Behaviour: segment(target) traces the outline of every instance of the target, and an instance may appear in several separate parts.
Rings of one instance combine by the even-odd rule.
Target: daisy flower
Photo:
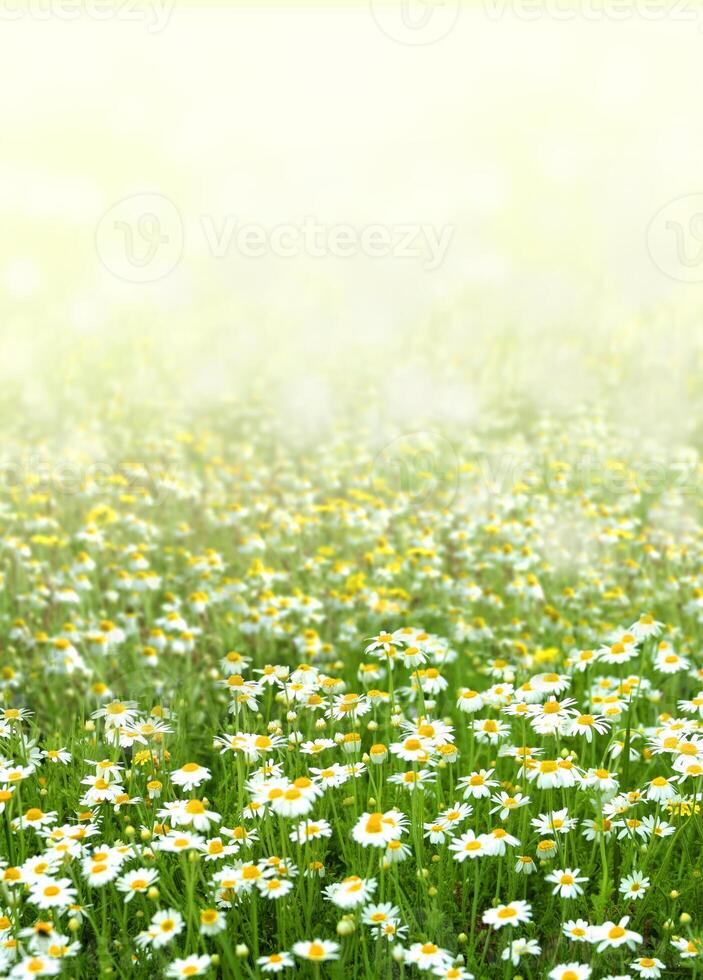
[[[493,839],[489,835],[483,834],[477,836],[473,830],[468,830],[462,835],[451,840],[449,844],[449,850],[453,852],[454,859],[461,863],[467,859],[473,859],[485,856],[489,856],[495,853],[493,849],[494,845]]]
[[[403,862],[412,852],[411,847],[400,840],[390,840],[384,853],[384,862],[388,864],[399,863]]]
[[[11,970],[9,976],[13,978],[26,978],[26,980],[40,976],[48,976],[60,974],[61,968],[61,960],[44,955],[31,955],[20,960]]]
[[[193,954],[185,958],[176,959],[167,967],[165,976],[169,978],[185,978],[202,975],[207,971],[210,965],[210,957],[204,954],[202,955]]]
[[[434,970],[439,968],[444,969],[450,966],[454,958],[452,954],[431,942],[423,943],[418,942],[413,944],[406,950],[405,957],[407,963],[415,966],[420,970]]]
[[[158,873],[156,869],[141,867],[130,871],[118,878],[115,883],[117,889],[125,894],[124,902],[128,902],[132,900],[137,893],[146,893],[151,886],[156,884],[158,880]]]
[[[587,921],[582,919],[565,921],[562,925],[562,931],[564,936],[574,942],[584,942],[589,940],[591,927]]]
[[[619,890],[624,897],[635,900],[644,898],[644,895],[650,885],[650,879],[642,875],[642,873],[636,871],[621,879]]]
[[[341,908],[353,908],[367,902],[375,892],[377,884],[375,878],[363,879],[357,876],[350,876],[341,882],[328,885],[324,890],[325,896],[334,904]]]
[[[506,846],[519,847],[521,842],[502,828],[498,827],[489,832],[486,837],[494,855],[503,856],[506,852]]]
[[[659,959],[655,957],[642,957],[630,963],[630,967],[642,977],[654,980],[662,975],[662,971],[666,969],[665,964]]]
[[[438,822],[443,822],[450,826],[458,825],[470,816],[472,812],[472,805],[460,802],[455,802],[452,806],[447,808],[438,815]]]
[[[518,966],[522,957],[526,955],[531,955],[536,956],[541,954],[541,948],[536,940],[523,938],[514,940],[502,951],[501,958],[504,960],[510,960],[514,966]]]
[[[31,903],[42,909],[56,909],[61,910],[65,909],[76,900],[76,890],[70,878],[55,879],[48,877],[44,877],[35,882],[31,887],[28,898]]]
[[[703,952],[703,941],[696,939],[687,939],[682,937],[671,940],[671,944],[679,953],[682,959],[697,957]]]
[[[272,900],[277,900],[285,896],[293,887],[293,883],[289,880],[276,877],[261,878],[256,881],[256,885],[261,895]]]
[[[223,931],[226,927],[226,921],[224,916],[220,910],[216,908],[208,908],[200,910],[200,923],[199,930],[202,935],[211,936],[216,935]]]
[[[565,808],[545,814],[539,814],[539,816],[531,819],[531,823],[540,835],[551,835],[555,833],[566,834],[573,830],[577,823],[576,819],[568,816],[568,809]]]
[[[534,859],[528,855],[519,855],[515,864],[515,871],[520,874],[533,874],[536,870],[536,865]]]
[[[196,788],[206,781],[210,778],[210,770],[194,762],[190,762],[171,773],[171,782],[189,792]]]
[[[623,916],[617,924],[609,920],[602,925],[591,927],[589,941],[597,945],[597,952],[602,952],[606,949],[619,947],[624,945],[633,950],[637,944],[642,942],[642,935],[628,929],[629,916]]]
[[[400,911],[398,907],[394,906],[390,903],[380,903],[366,906],[363,910],[361,920],[364,924],[375,927],[380,926],[389,921],[398,922],[400,915]]]
[[[290,953],[286,951],[282,951],[261,956],[257,959],[257,963],[260,967],[263,973],[278,973],[285,969],[294,967],[294,961]]]
[[[507,820],[511,812],[530,803],[530,798],[517,792],[513,797],[506,792],[502,791],[499,794],[491,796],[491,801],[496,805],[489,810],[491,814],[498,812],[501,820]]]
[[[663,623],[655,620],[651,614],[646,613],[641,615],[637,621],[630,627],[628,632],[634,635],[637,641],[639,642],[650,637],[655,637],[659,635],[664,627]]]
[[[490,797],[492,788],[498,786],[498,782],[491,778],[495,769],[486,770],[482,769],[477,772],[473,772],[466,776],[460,778],[457,782],[457,786],[464,789],[464,799],[474,798],[478,799],[486,797]]]
[[[212,823],[219,823],[221,819],[220,815],[214,811],[208,810],[202,800],[194,798],[186,801],[177,801],[166,803],[164,808],[158,811],[158,815],[163,819],[168,820],[174,827],[188,827],[192,826],[198,831],[208,831]]]
[[[580,735],[585,736],[587,743],[591,742],[595,734],[604,734],[610,729],[610,725],[602,715],[582,714],[572,718],[566,730],[566,734],[571,736]]]
[[[646,792],[647,799],[658,803],[668,801],[677,795],[677,791],[670,780],[663,776],[657,776],[649,782]]]
[[[545,880],[555,885],[552,894],[558,895],[562,898],[569,899],[575,898],[583,894],[584,890],[580,883],[589,879],[586,877],[579,877],[580,868],[572,869],[567,868],[562,870],[555,870],[546,876]]]
[[[574,962],[564,964],[560,964],[550,971],[548,975],[549,980],[588,980],[591,976],[592,971],[589,965]]]
[[[157,912],[152,917],[148,932],[150,944],[155,948],[160,948],[166,945],[174,939],[184,928],[184,921],[180,913],[171,907]]]
[[[514,926],[520,923],[531,922],[531,905],[524,901],[515,901],[505,905],[499,905],[487,910],[483,913],[482,920],[486,925],[491,925],[496,931],[506,925],[510,925]]]
[[[295,829],[291,831],[289,836],[292,841],[304,844],[314,840],[331,837],[332,833],[332,826],[325,820],[307,820],[299,823]]]
[[[434,969],[433,974],[443,980],[474,980],[474,976],[462,966],[441,966]]]
[[[474,690],[461,688],[458,699],[456,703],[459,710],[465,713],[473,714],[481,710],[484,704],[483,699],[480,693]]]
[[[333,941],[320,939],[315,939],[312,941],[299,941],[295,943],[292,948],[292,952],[300,958],[308,960],[316,963],[339,958],[339,944]]]
[[[360,817],[352,830],[352,836],[355,841],[365,847],[369,846],[384,847],[391,841],[398,839],[404,831],[408,820],[400,811],[390,810],[385,812],[377,811],[372,813],[366,812]]]

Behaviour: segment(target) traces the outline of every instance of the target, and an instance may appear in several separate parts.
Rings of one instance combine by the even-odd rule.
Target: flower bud
[[[347,918],[343,918],[337,922],[336,931],[339,936],[348,936],[355,932],[356,927],[354,921]]]

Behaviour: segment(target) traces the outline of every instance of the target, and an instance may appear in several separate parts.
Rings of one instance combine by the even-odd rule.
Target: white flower
[[[524,938],[514,940],[504,949],[501,955],[503,960],[510,960],[514,966],[518,966],[523,955],[538,955],[542,952],[537,940]]]
[[[12,978],[23,978],[23,980],[40,976],[58,975],[61,970],[61,960],[44,955],[31,955],[23,959],[14,966],[9,975]]]
[[[339,944],[330,940],[316,939],[312,941],[299,941],[295,943],[292,948],[292,952],[299,957],[314,962],[320,962],[333,959],[338,959]]]
[[[589,980],[592,972],[590,966],[573,962],[564,964],[560,964],[550,971],[548,975],[549,980]]]
[[[277,973],[283,970],[294,966],[294,960],[288,951],[281,951],[264,956],[260,956],[257,960],[257,964],[260,966],[263,973]]]
[[[115,884],[118,890],[125,893],[125,902],[131,901],[137,893],[143,894],[153,885],[158,881],[158,872],[153,868],[141,867],[137,869],[131,870],[116,880]]]
[[[365,846],[385,847],[390,841],[399,839],[404,831],[408,819],[400,811],[390,810],[385,812],[377,811],[372,813],[366,812],[360,817],[352,830],[352,837],[358,843]]]
[[[171,780],[173,784],[179,786],[189,792],[196,788],[202,783],[206,781],[210,778],[210,770],[194,762],[190,762],[171,773]]]
[[[493,841],[489,835],[483,834],[477,836],[473,830],[469,830],[462,835],[451,840],[449,846],[449,850],[453,852],[454,859],[461,863],[467,859],[472,859],[494,854]]]
[[[582,919],[570,920],[563,923],[562,930],[565,937],[575,942],[582,942],[589,941],[591,927],[587,921]]]
[[[65,909],[76,900],[76,891],[70,878],[55,879],[48,877],[42,877],[31,886],[29,897],[29,901],[42,909]]]
[[[588,880],[586,876],[579,877],[580,868],[573,869],[567,868],[562,870],[555,870],[546,876],[545,880],[555,885],[552,894],[568,899],[576,898],[583,893],[583,889],[580,883]]]
[[[617,924],[610,920],[599,926],[591,927],[589,941],[597,945],[597,953],[609,948],[617,948],[626,944],[631,950],[635,948],[636,944],[642,942],[642,935],[626,928],[629,921],[629,916],[623,916]]]
[[[634,872],[626,877],[622,878],[620,885],[619,890],[623,896],[633,899],[642,899],[650,884],[650,879],[642,875],[642,872]]]
[[[517,925],[517,924],[531,921],[531,905],[524,901],[515,901],[505,905],[499,905],[484,912],[482,918],[483,922],[497,930],[506,925]]]
[[[147,932],[139,934],[137,941],[138,945],[151,945],[155,948],[163,947],[173,940],[184,928],[184,921],[180,913],[172,907],[159,911],[153,916]]]
[[[426,970],[449,967],[453,961],[453,955],[435,944],[431,942],[423,943],[418,942],[411,945],[405,954],[406,962],[416,966],[421,970]]]
[[[642,957],[634,961],[630,964],[631,968],[644,978],[651,978],[654,980],[662,975],[662,971],[666,968],[664,963],[659,959],[655,957]]]
[[[170,978],[185,978],[202,975],[206,972],[210,965],[210,957],[207,955],[201,955],[193,954],[188,957],[174,960],[168,967],[165,975]]]
[[[364,879],[357,876],[351,876],[346,878],[341,882],[328,885],[324,890],[325,896],[334,904],[342,908],[352,908],[366,903],[376,890],[376,879]]]

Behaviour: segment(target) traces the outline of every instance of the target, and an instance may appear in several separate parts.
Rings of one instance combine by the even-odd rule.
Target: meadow
[[[703,718],[701,464],[695,447],[653,451],[593,405],[551,414],[504,395],[474,426],[400,428],[383,440],[361,433],[358,412],[347,409],[302,443],[267,403],[266,391],[168,410],[155,399],[138,410],[86,366],[75,377],[58,379],[46,398],[59,406],[52,437],[23,419],[4,434],[0,692],[0,965],[5,976],[227,977],[306,976],[588,979],[698,976],[701,962]],[[356,397],[380,413],[387,394],[381,377]]]

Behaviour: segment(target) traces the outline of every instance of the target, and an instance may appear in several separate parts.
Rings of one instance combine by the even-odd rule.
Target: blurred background
[[[683,2],[454,2],[196,4],[151,0],[0,2],[0,379],[5,416],[41,435],[67,417],[87,423],[106,390],[129,410],[179,412],[256,392],[296,435],[313,440],[341,410],[373,430],[382,414],[397,432],[422,423],[471,430],[489,412],[515,402],[557,414],[595,404],[633,433],[684,442],[698,439],[703,297],[703,117],[700,112],[703,13]]]

